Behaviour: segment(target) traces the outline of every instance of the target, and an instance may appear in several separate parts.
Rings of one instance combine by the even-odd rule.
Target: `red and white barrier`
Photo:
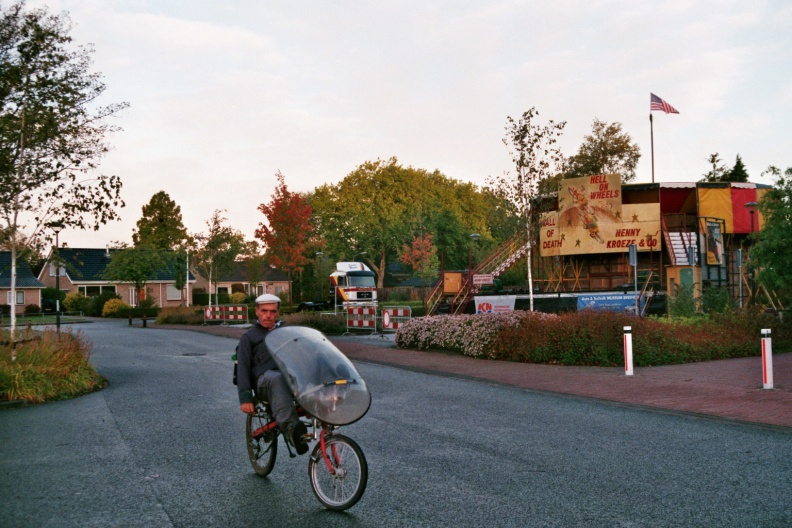
[[[630,376],[634,375],[633,362],[632,335],[630,326],[624,326],[624,345],[625,367],[625,375]]]
[[[772,351],[771,329],[761,329],[762,339],[761,338],[762,359],[763,383],[763,389],[773,389],[773,374]]]
[[[207,306],[204,310],[204,323],[211,322],[221,322],[226,323],[230,322],[245,323],[249,322],[248,315],[248,309],[247,305],[220,305],[218,306]]]
[[[382,309],[382,331],[395,331],[403,324],[411,318],[411,307],[390,307]]]
[[[373,332],[376,331],[376,306],[351,306],[347,305],[345,308],[347,317],[347,333],[356,329],[369,329]]]

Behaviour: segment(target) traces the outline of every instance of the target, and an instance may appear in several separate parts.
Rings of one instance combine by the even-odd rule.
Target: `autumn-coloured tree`
[[[275,174],[278,182],[270,202],[259,205],[258,210],[265,215],[267,222],[260,223],[255,235],[267,248],[267,260],[274,266],[287,272],[291,284],[293,273],[301,273],[304,267],[310,260],[306,255],[314,233],[314,227],[310,219],[312,211],[311,207],[301,195],[289,191],[286,184],[284,175],[279,171]],[[289,293],[289,302],[292,302],[290,288]]]
[[[411,245],[404,245],[398,260],[411,268],[419,278],[421,278],[425,285],[438,276],[439,266],[439,261],[436,248],[433,242],[433,236],[431,232],[426,234],[413,237]]]

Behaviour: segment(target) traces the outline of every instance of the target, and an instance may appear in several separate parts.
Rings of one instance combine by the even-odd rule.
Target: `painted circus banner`
[[[620,175],[595,175],[580,178],[564,179],[559,194],[559,210],[544,213],[541,220],[540,239],[541,256],[575,255],[582,254],[627,252],[630,244],[635,244],[639,251],[660,251],[660,203],[642,204],[623,204]]]

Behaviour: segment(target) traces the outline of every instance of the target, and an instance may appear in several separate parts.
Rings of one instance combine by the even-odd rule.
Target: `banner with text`
[[[497,313],[510,312],[514,311],[516,296],[512,295],[505,295],[501,296],[474,296],[475,308],[477,314],[482,313]]]
[[[627,293],[625,294],[591,294],[578,296],[578,310],[590,309],[595,310],[605,310],[633,314],[637,314],[637,310],[636,301],[639,293]]]
[[[597,175],[563,180],[559,196],[559,210],[546,213],[542,216],[540,234],[540,253],[542,257],[550,256],[626,252],[630,244],[635,244],[639,251],[660,251],[660,203],[642,204],[622,204],[621,182],[619,175]]]

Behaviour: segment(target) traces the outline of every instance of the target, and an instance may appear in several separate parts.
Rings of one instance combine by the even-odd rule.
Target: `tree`
[[[506,135],[503,140],[515,165],[515,171],[496,178],[490,178],[490,183],[500,195],[509,200],[526,231],[527,240],[533,244],[535,226],[537,219],[533,209],[540,182],[555,175],[562,160],[562,155],[559,148],[554,146],[561,135],[567,122],[555,122],[550,119],[546,125],[538,123],[539,113],[533,106],[516,121],[511,117],[507,117]],[[530,310],[533,311],[532,251],[527,251],[527,264]]]
[[[627,133],[622,131],[622,124],[617,122],[610,124],[595,118],[592,127],[592,133],[584,137],[584,141],[576,154],[566,160],[565,175],[568,178],[600,174],[620,174],[623,183],[631,182],[636,176],[635,170],[640,158],[640,148]]]
[[[727,181],[732,182],[748,182],[749,177],[740,155],[738,154],[736,157],[735,166],[728,172]]]
[[[756,241],[750,250],[750,258],[755,268],[759,270],[758,277],[759,281],[775,290],[788,293],[792,287],[792,247],[789,243],[789,234],[792,230],[792,167],[788,167],[783,173],[776,166],[771,166],[763,173],[775,176],[777,180],[773,188],[764,194],[759,203],[758,207],[764,218],[763,229],[758,233],[752,234]]]
[[[479,232],[486,240],[491,240],[488,224],[491,203],[488,194],[480,191],[475,185],[456,181],[438,172],[402,166],[395,157],[390,159],[364,162],[337,184],[320,186],[309,198],[318,235],[326,242],[325,254],[344,260],[365,251],[367,262],[378,276],[378,287],[384,287],[386,265],[389,259],[397,259],[403,246],[411,243],[413,237],[422,233],[433,233],[435,246],[444,257],[445,266],[463,266],[467,259],[467,244],[470,233]]]
[[[730,169],[723,165],[718,153],[714,153],[708,158],[708,162],[711,164],[712,168],[708,173],[704,174],[704,178],[699,181],[710,182],[747,182],[749,177],[740,155],[737,155],[734,167]]]
[[[148,204],[142,207],[142,215],[137,224],[137,229],[133,233],[132,238],[135,245],[144,245],[159,248],[163,250],[172,250],[190,243],[190,238],[182,222],[181,208],[170,197],[166,192],[160,191],[153,195]]]
[[[266,260],[265,255],[261,253],[258,242],[256,241],[248,241],[245,246],[245,250],[242,257],[247,266],[249,283],[250,283],[251,295],[255,296],[256,290],[259,283],[263,277],[266,264]]]
[[[402,252],[399,261],[409,266],[422,281],[425,285],[437,276],[439,269],[439,262],[436,249],[433,243],[431,232],[424,235],[414,237],[411,245],[403,245]]]
[[[144,298],[141,294],[144,290],[147,283],[156,277],[157,273],[168,263],[162,250],[156,247],[141,245],[131,247],[120,242],[111,252],[111,258],[104,272],[104,276],[107,280],[118,282],[133,283],[140,300]]]
[[[711,166],[711,170],[702,176],[704,176],[701,182],[720,182],[724,181],[728,170],[725,165],[723,165],[718,153],[715,153],[710,155],[707,159]]]
[[[133,242],[136,247],[140,246],[152,249],[160,249],[161,265],[167,267],[173,271],[174,287],[181,292],[188,282],[188,275],[186,267],[187,249],[193,242],[182,222],[181,208],[170,197],[166,192],[160,191],[153,195],[148,204],[142,206],[142,215],[136,224],[137,228],[132,235]]]
[[[291,285],[293,273],[301,273],[304,266],[310,261],[306,254],[314,233],[314,225],[310,222],[312,208],[303,197],[289,191],[285,182],[285,177],[278,171],[276,177],[278,183],[269,203],[259,205],[258,210],[266,216],[267,223],[260,223],[255,235],[267,248],[267,260],[273,265],[286,271]],[[292,302],[290,287],[289,294],[289,302]]]
[[[98,160],[109,150],[104,137],[119,129],[106,123],[106,119],[126,107],[126,102],[98,108],[96,101],[106,89],[99,74],[90,72],[90,47],[72,47],[71,24],[67,15],[51,15],[44,9],[26,10],[23,1],[0,10],[0,180],[0,245],[9,248],[12,262],[11,279],[12,296],[16,293],[16,255],[30,249],[38,249],[52,236],[48,226],[55,223],[76,229],[96,228],[117,217],[116,208],[125,206],[120,196],[121,180],[116,176],[97,175]],[[16,322],[15,313],[11,310],[11,333],[13,337]]]
[[[237,256],[244,251],[245,247],[244,237],[241,233],[224,224],[227,220],[222,214],[223,210],[215,210],[212,216],[206,223],[208,229],[207,233],[200,233],[193,235],[197,246],[194,256],[195,267],[207,278],[210,285],[214,284],[216,295],[218,278],[231,269]]]

